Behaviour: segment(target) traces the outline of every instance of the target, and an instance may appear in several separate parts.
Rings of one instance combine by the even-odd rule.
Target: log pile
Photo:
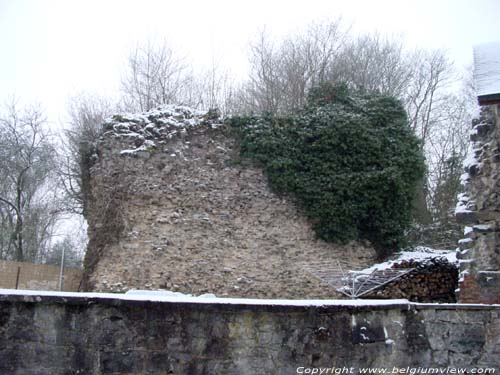
[[[456,298],[455,291],[458,286],[458,268],[443,257],[423,260],[404,260],[391,266],[394,269],[402,269],[415,268],[411,272],[373,291],[362,298],[381,299],[391,299],[402,298],[417,302],[431,302],[452,303],[456,302]]]

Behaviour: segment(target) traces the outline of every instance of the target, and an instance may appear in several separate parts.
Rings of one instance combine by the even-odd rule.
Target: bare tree
[[[433,121],[433,112],[442,94],[453,79],[453,68],[443,50],[430,51],[418,50],[414,52],[406,51],[402,38],[389,38],[377,33],[363,35],[353,39],[341,27],[340,20],[333,22],[311,24],[306,32],[291,36],[275,43],[267,31],[263,29],[250,47],[250,60],[251,70],[248,82],[243,88],[248,91],[244,97],[249,110],[277,113],[291,111],[303,106],[308,92],[310,88],[323,82],[345,83],[352,89],[385,94],[395,96],[404,102],[410,117],[410,123],[415,132],[425,142]]]
[[[420,50],[410,55],[408,59],[413,62],[410,84],[402,98],[406,104],[410,125],[415,133],[421,138],[424,144],[427,142],[429,134],[432,132],[432,126],[438,122],[436,116],[440,115],[439,108],[446,95],[448,87],[454,79],[453,72],[453,68],[447,57],[445,52],[441,50],[429,51],[422,51]]]
[[[190,79],[186,82],[182,98],[180,98],[180,102],[195,108],[206,110],[212,109],[216,109],[220,111],[222,115],[226,115],[230,113],[234,110],[233,99],[235,90],[233,82],[234,80],[228,70],[223,67],[219,60],[213,58],[210,65],[193,74]]]
[[[14,101],[5,107],[4,113],[0,114],[0,169],[2,173],[2,179],[0,183],[0,210],[2,247],[1,252],[2,257],[22,261],[26,260],[39,261],[49,244],[57,217],[60,213],[57,198],[54,194],[54,173],[55,165],[54,150],[47,132],[44,128],[45,120],[39,107],[34,106],[19,110]]]
[[[469,105],[467,93],[453,94],[457,79],[454,67],[443,50],[407,50],[401,38],[389,38],[377,33],[351,37],[348,31],[343,31],[339,22],[314,24],[305,32],[274,41],[264,29],[251,46],[250,53],[251,72],[249,78],[234,96],[237,110],[241,112],[257,112],[288,113],[304,106],[308,91],[313,86],[326,81],[347,84],[351,89],[369,92],[377,92],[397,97],[404,104],[408,114],[409,126],[421,140],[428,166],[428,175],[421,183],[415,203],[415,218],[422,223],[447,222],[451,217],[450,212],[459,188],[460,166],[464,151],[472,111]]]
[[[134,110],[147,111],[158,105],[181,101],[186,86],[190,79],[185,59],[176,54],[172,47],[165,41],[159,44],[150,40],[144,45],[139,45],[134,48],[129,55],[128,59],[127,70],[122,80],[122,91],[126,100],[129,104],[129,110]]]
[[[344,83],[354,90],[361,90],[369,92],[376,92],[401,98],[405,93],[412,79],[412,70],[401,38],[389,38],[376,33],[362,35],[347,42],[342,50],[335,59],[330,61],[328,67],[328,81]]]
[[[311,24],[304,34],[297,34],[286,38],[279,43],[274,43],[265,29],[260,32],[257,39],[250,47],[250,64],[251,68],[249,80],[241,89],[247,92],[239,95],[243,107],[247,111],[262,111],[274,113],[284,113],[298,109],[304,105],[307,94],[310,88],[326,80],[330,64],[337,56],[344,44],[346,33],[342,30],[340,19],[332,22]]]
[[[260,34],[257,42],[250,46],[251,52],[251,71],[249,81],[244,89],[248,94],[245,99],[250,101],[244,104],[251,109],[257,109],[262,111],[275,113],[278,112],[280,91],[279,86],[278,70],[276,53],[274,52],[275,46],[269,41],[264,29]]]
[[[93,155],[96,149],[96,143],[100,135],[101,127],[106,117],[110,116],[113,112],[118,110],[118,106],[112,103],[109,99],[91,94],[82,93],[69,99],[68,104],[68,110],[69,120],[64,130],[59,155],[58,171],[62,187],[65,194],[65,211],[72,213],[83,214],[85,207],[85,203],[84,194],[88,180],[88,164],[91,163]]]
[[[457,93],[447,94],[440,99],[438,108],[439,114],[434,115],[436,122],[432,128],[426,144],[426,151],[429,167],[430,206],[436,220],[443,222],[454,218],[454,210],[456,203],[457,195],[461,190],[460,176],[463,172],[462,167],[462,162],[465,158],[469,141],[469,132],[477,105],[475,98],[470,89],[470,77],[466,76],[462,78],[462,89]]]

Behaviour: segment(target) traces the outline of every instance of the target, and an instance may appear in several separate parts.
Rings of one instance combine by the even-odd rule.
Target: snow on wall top
[[[500,94],[500,42],[496,42],[475,46],[474,49],[474,81],[478,96],[496,94]]]
[[[128,294],[106,293],[89,293],[67,292],[24,290],[6,289],[0,289],[0,300],[5,300],[12,296],[17,296],[22,297],[25,302],[40,302],[45,297],[58,297],[63,299],[80,298],[89,298],[108,299],[130,301],[147,301],[163,303],[183,303],[206,304],[229,305],[266,306],[293,306],[316,307],[340,306],[349,307],[362,307],[371,308],[376,306],[401,308],[402,306],[411,307],[409,306],[442,308],[446,309],[450,308],[454,309],[459,308],[500,308],[500,304],[435,304],[410,302],[405,299],[388,299],[341,300],[336,299],[312,300],[259,299],[231,298],[205,297],[199,297],[176,295],[169,293],[142,293]]]
[[[394,306],[398,307],[411,304],[408,300],[404,299],[380,300],[340,300],[336,299],[324,300],[303,300],[269,299],[229,298],[220,298],[212,295],[200,296],[184,295],[180,293],[174,293],[167,291],[159,291],[139,290],[132,293],[123,294],[115,293],[90,293],[68,292],[42,291],[9,289],[0,289],[0,299],[4,296],[23,296],[25,301],[30,302],[41,301],[41,297],[82,298],[96,298],[133,301],[169,302],[178,303],[212,304],[233,305],[287,306],[315,306],[319,307],[328,306]]]
[[[191,108],[186,106],[174,105],[164,105],[150,111],[138,114],[123,114],[115,115],[107,119],[103,125],[103,137],[110,136],[126,140],[134,147],[120,151],[121,155],[133,155],[139,152],[154,148],[170,139],[187,133],[189,129],[203,125],[213,128],[220,126],[222,122],[218,111],[204,111]]]

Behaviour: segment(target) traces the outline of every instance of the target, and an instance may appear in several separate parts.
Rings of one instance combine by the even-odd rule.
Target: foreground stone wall
[[[499,110],[497,105],[482,107],[481,117],[471,132],[471,147],[465,165],[465,172],[462,178],[467,191],[459,197],[459,203],[457,207],[457,220],[465,225],[465,238],[459,241],[459,256],[461,264],[461,276],[459,285],[461,302],[500,303],[500,157],[500,123]]]
[[[118,133],[133,120],[122,119],[112,124],[113,130],[105,134],[98,146],[88,182],[86,217],[89,225],[89,244],[86,256],[85,290],[121,292],[130,289],[165,289],[195,294],[214,293],[218,296],[273,298],[322,298],[336,296],[335,290],[306,272],[303,265],[312,262],[330,265],[340,261],[346,269],[361,269],[374,263],[376,253],[369,245],[357,243],[340,246],[317,240],[309,222],[289,199],[277,195],[270,190],[262,171],[240,160],[237,145],[224,126],[214,129],[209,125],[200,125],[186,130],[177,137],[161,137],[151,134],[151,142],[156,142],[156,148],[122,152],[135,146],[132,142],[145,133]],[[164,117],[141,128],[134,122],[134,128],[165,130]]]
[[[362,368],[446,368],[494,368],[497,372],[500,365],[500,306],[430,305],[406,303],[402,300],[371,306],[340,305],[330,300],[326,306],[289,306],[262,302],[258,305],[241,300],[239,304],[154,302],[117,299],[110,295],[98,298],[94,295],[79,296],[13,295],[0,294],[0,373],[21,375],[120,374],[136,375],[151,374],[297,374],[297,367],[314,368],[348,367],[355,374]]]

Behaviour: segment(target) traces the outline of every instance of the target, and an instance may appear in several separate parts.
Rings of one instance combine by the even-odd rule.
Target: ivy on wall
[[[310,91],[307,106],[298,113],[278,117],[269,115],[234,117],[228,121],[239,140],[241,156],[252,160],[262,167],[268,177],[271,187],[278,192],[291,195],[312,221],[314,229],[320,238],[328,241],[344,243],[350,240],[367,239],[373,244],[380,256],[384,256],[405,245],[404,234],[411,222],[412,203],[417,184],[424,174],[425,166],[420,144],[408,125],[406,113],[400,102],[394,98],[372,93],[350,93],[346,87],[327,84]]]

